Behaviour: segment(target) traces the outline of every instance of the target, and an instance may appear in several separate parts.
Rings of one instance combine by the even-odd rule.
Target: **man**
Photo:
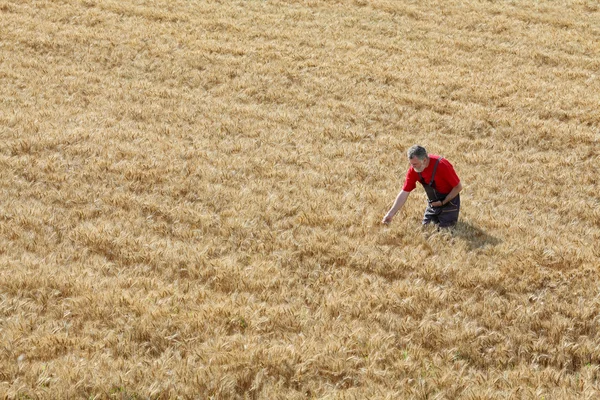
[[[397,212],[402,208],[410,193],[416,186],[417,181],[421,183],[428,195],[428,205],[424,213],[423,226],[432,223],[437,225],[441,228],[452,228],[457,222],[460,209],[460,198],[459,194],[462,189],[462,185],[452,165],[442,157],[428,154],[425,148],[415,145],[406,152],[411,166],[407,172],[403,188],[397,197],[392,207],[384,217],[382,223],[389,224]]]

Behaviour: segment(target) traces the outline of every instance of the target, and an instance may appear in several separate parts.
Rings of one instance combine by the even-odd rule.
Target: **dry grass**
[[[213,398],[217,399],[380,398],[594,398],[600,393],[600,310],[599,273],[600,208],[598,188],[600,121],[600,8],[595,1],[317,1],[50,0],[30,1],[2,0],[0,8],[0,394],[6,398]],[[452,160],[465,186],[460,226],[454,236],[419,230],[425,196],[417,191],[389,228],[378,224],[400,187],[406,166],[404,150],[416,142]]]

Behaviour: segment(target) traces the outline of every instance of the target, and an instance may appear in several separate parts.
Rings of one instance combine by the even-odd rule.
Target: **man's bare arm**
[[[459,181],[459,184],[453,188],[449,194],[445,198],[444,202],[438,201],[431,204],[431,206],[436,207],[440,207],[446,204],[456,197],[460,192],[463,188],[461,183]]]
[[[398,211],[402,208],[406,201],[410,193],[406,191],[402,190],[398,195],[392,207],[384,217],[381,223],[389,224]]]

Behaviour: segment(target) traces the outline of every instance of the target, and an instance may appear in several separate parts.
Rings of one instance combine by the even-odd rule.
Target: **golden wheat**
[[[600,130],[600,7],[593,1],[348,1],[116,1],[112,0],[12,1],[0,0],[0,394],[5,398],[213,398],[217,399],[384,398],[594,398],[600,393],[599,201],[597,183]],[[418,188],[389,228],[378,223],[401,186],[406,167],[405,149],[416,142],[452,161],[464,184],[462,217],[453,235],[419,228],[425,195]]]

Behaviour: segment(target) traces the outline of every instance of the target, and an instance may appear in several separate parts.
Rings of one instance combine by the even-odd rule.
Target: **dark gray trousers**
[[[443,228],[452,227],[457,224],[460,208],[460,195],[458,195],[445,205],[441,207],[431,207],[429,203],[425,211],[422,223],[424,225],[432,223],[438,225]]]

